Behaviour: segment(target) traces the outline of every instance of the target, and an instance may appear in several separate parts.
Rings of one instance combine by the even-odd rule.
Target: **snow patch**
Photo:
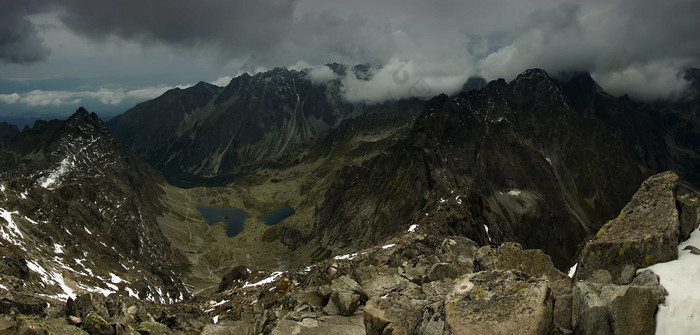
[[[113,273],[110,273],[110,281],[115,284],[118,284],[122,282],[126,282],[125,280],[121,278],[117,275]]]
[[[514,196],[518,196],[522,193],[520,192],[522,191],[515,189],[508,191],[508,195]]]
[[[135,291],[130,288],[131,287],[127,287],[125,288],[128,293],[129,296],[137,299],[139,298]]]
[[[352,253],[354,254],[349,254],[337,256],[334,257],[335,260],[351,260],[358,255],[356,254],[358,253]]]
[[[10,290],[5,286],[1,284],[0,285],[0,289],[2,289],[8,291]]]
[[[382,245],[382,249],[386,249],[391,248],[395,246],[395,244],[388,244],[383,246]]]
[[[262,285],[274,282],[278,277],[282,275],[283,272],[273,272],[270,276],[262,280],[255,283],[250,284],[246,282],[246,284],[242,287],[244,288],[253,287]]]
[[[489,230],[488,226],[484,224],[483,226],[485,230],[487,237],[490,243],[492,240],[492,239],[489,234]]]
[[[4,184],[0,184],[0,192],[5,192],[6,188]]]
[[[569,270],[568,273],[568,277],[573,278],[574,275],[576,271],[578,264],[579,263],[575,263]]]
[[[663,263],[655,264],[647,268],[660,276],[660,282],[668,292],[665,303],[659,306],[656,316],[656,334],[697,334],[700,321],[700,283],[698,279],[700,275],[700,255],[691,254],[688,250],[682,250],[687,246],[691,245],[700,248],[700,230],[695,230],[688,239],[678,245],[678,259]]]
[[[0,208],[0,215],[7,223],[7,229],[0,229],[0,237],[14,244],[18,245],[22,244],[23,235],[16,224],[12,218],[12,214],[18,214],[18,211],[11,212],[4,209]]]
[[[214,324],[217,324],[219,319],[219,315],[217,315],[212,318]]]
[[[67,285],[62,274],[58,273],[54,271],[48,271],[43,267],[34,261],[30,260],[27,260],[27,265],[30,270],[35,272],[40,275],[41,279],[44,284],[56,284],[60,286],[64,293],[56,296],[64,301],[69,297],[75,299],[76,296],[72,288]]]
[[[417,224],[413,224],[409,227],[408,232],[414,232],[418,227],[418,225]]]
[[[63,254],[63,246],[59,245],[61,244],[54,243],[54,252],[57,254]]]
[[[84,227],[84,229],[88,234],[92,235],[92,232],[86,227]]]
[[[49,174],[47,177],[40,179],[40,186],[44,188],[49,188],[55,186],[61,177],[70,171],[70,168],[75,166],[75,163],[71,161],[70,157],[65,157],[61,162],[58,168]]]

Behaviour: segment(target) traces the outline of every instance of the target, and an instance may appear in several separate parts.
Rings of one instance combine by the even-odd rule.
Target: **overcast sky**
[[[202,80],[224,86],[234,76],[282,66],[293,68],[315,67],[317,78],[324,78],[323,63],[370,64],[383,67],[371,82],[344,81],[346,97],[351,100],[375,101],[418,94],[426,96],[456,91],[469,76],[478,75],[490,80],[500,78],[511,79],[527,68],[540,67],[555,76],[563,71],[586,70],[608,91],[617,95],[628,93],[639,99],[661,98],[681,89],[685,84],[678,72],[689,66],[700,67],[700,0],[612,0],[590,1],[517,0],[449,1],[399,0],[386,1],[370,0],[258,0],[254,1],[212,0],[2,0],[0,4],[0,118],[42,115],[68,115],[80,105],[106,116],[122,112],[137,103],[154,97],[173,87],[185,87]],[[400,71],[408,76],[397,81],[394,74]],[[410,90],[419,82],[423,90]]]

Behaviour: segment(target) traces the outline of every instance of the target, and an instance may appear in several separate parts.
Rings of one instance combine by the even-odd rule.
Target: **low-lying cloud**
[[[175,88],[168,86],[157,86],[135,89],[113,88],[101,88],[95,91],[54,91],[34,90],[24,93],[0,94],[0,102],[8,104],[22,104],[31,107],[63,106],[66,105],[71,106],[79,104],[86,100],[92,100],[97,101],[104,105],[118,105],[127,102],[138,102],[152,99],[161,95],[166,91]],[[189,87],[192,85],[181,85],[176,87],[183,88]]]
[[[448,0],[438,3],[415,0],[361,1],[345,2],[319,0],[203,1],[127,0],[117,2],[86,0],[43,0],[30,2],[14,1],[0,3],[0,21],[13,23],[0,28],[0,63],[29,64],[51,59],[36,25],[26,19],[29,14],[55,12],[68,32],[94,43],[112,43],[116,40],[134,42],[146,49],[161,45],[181,55],[182,68],[190,60],[213,55],[223,64],[240,64],[240,70],[249,72],[279,66],[311,64],[310,79],[316,83],[332,80],[335,73],[320,65],[335,62],[349,64],[369,63],[379,67],[368,82],[351,77],[343,78],[344,93],[349,100],[370,102],[456,91],[469,76],[478,75],[490,80],[502,77],[508,81],[527,68],[541,67],[553,75],[570,71],[590,71],[604,88],[617,95],[629,92],[633,97],[649,99],[671,95],[686,84],[677,73],[688,66],[700,66],[700,3],[696,0],[595,0],[583,2],[564,2],[557,0],[525,0],[514,2]],[[15,103],[30,101],[26,93],[19,96],[4,95],[1,99]],[[128,98],[129,92],[116,92],[107,102]],[[410,74],[407,82],[395,78],[396,71]],[[68,101],[72,98],[50,97],[36,101]],[[216,85],[224,85],[224,78],[238,73],[224,73]]]

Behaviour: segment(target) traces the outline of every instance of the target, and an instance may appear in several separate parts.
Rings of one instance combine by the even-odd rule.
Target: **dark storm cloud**
[[[5,63],[29,64],[44,60],[48,57],[49,51],[43,44],[34,25],[24,17],[32,12],[33,8],[31,2],[11,1],[0,2],[0,62]]]
[[[420,91],[427,95],[456,90],[471,75],[481,75],[489,79],[503,78],[510,79],[527,68],[540,67],[554,75],[571,70],[588,70],[607,89],[617,94],[627,92],[647,97],[663,96],[681,88],[685,84],[677,74],[683,67],[700,65],[700,0],[601,0],[566,2],[555,0],[484,1],[364,0],[349,1],[299,0],[224,1],[220,0],[131,0],[109,1],[81,0],[41,0],[29,2],[33,7],[26,12],[57,10],[62,23],[73,33],[99,43],[112,43],[115,38],[140,43],[142,47],[165,46],[177,53],[212,56],[224,62],[235,60],[245,70],[251,71],[260,67],[314,65],[332,62],[353,64],[370,63],[385,67],[375,74],[375,82],[345,80],[347,97],[356,100],[376,101],[385,98],[408,96],[417,82],[430,89]],[[0,58],[6,62],[32,62],[46,57],[46,51],[22,8],[1,12],[4,19],[14,24],[5,29],[20,37],[12,44],[3,36]],[[406,84],[393,81],[393,71],[410,69],[410,79]]]

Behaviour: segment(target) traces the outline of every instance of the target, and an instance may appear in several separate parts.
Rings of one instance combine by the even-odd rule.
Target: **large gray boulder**
[[[585,335],[591,334],[602,335],[613,334],[617,335],[654,334],[655,324],[655,314],[658,301],[651,287],[626,285],[604,284],[581,281],[574,286],[573,297],[572,323],[576,334]]]
[[[645,180],[630,202],[623,208],[618,217],[605,224],[593,239],[585,245],[577,271],[576,278],[601,283],[627,284],[631,282],[638,268],[646,267],[656,263],[677,259],[677,247],[679,239],[679,214],[677,210],[675,192],[678,185],[678,176],[670,171],[652,176]]]
[[[491,270],[467,275],[456,281],[453,290],[447,297],[445,304],[445,321],[448,328],[454,334],[548,334],[552,329],[552,321],[553,299],[547,279],[537,278],[520,271],[509,271]]]
[[[557,280],[562,278],[566,278],[566,274],[558,270],[553,264],[550,256],[537,249],[529,249],[523,250],[520,244],[512,242],[506,242],[497,247],[491,246],[486,246],[479,248],[475,255],[475,266],[480,270],[517,270],[525,272],[536,277],[546,276],[552,281]]]

